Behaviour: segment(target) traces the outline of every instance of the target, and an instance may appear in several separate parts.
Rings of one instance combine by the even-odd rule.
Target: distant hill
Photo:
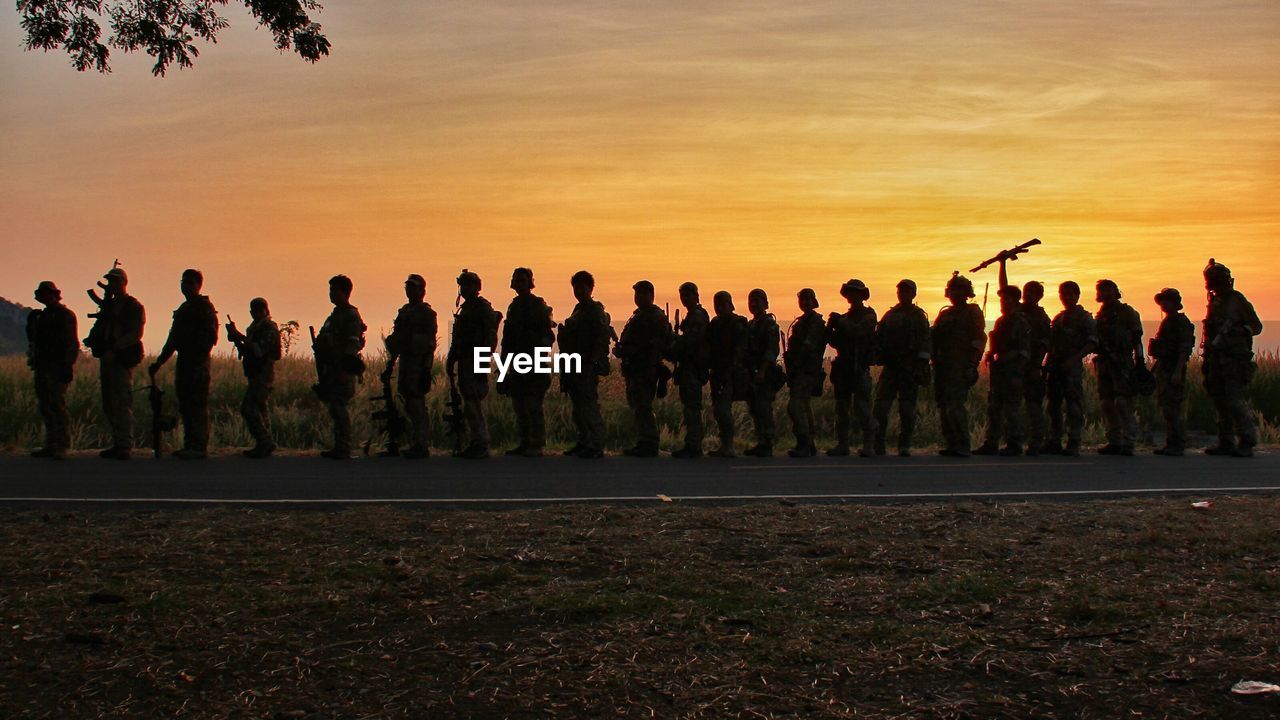
[[[25,353],[27,348],[26,331],[26,319],[30,308],[9,301],[0,296],[0,356]]]

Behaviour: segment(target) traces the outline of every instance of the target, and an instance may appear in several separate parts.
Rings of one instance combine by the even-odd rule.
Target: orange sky
[[[768,288],[780,319],[794,316],[794,290],[813,285],[827,310],[837,308],[839,282],[856,275],[872,285],[872,305],[885,310],[900,276],[919,281],[922,306],[935,312],[946,277],[1033,235],[1046,243],[1013,267],[1015,281],[1114,278],[1148,320],[1159,315],[1149,297],[1163,285],[1181,287],[1193,318],[1203,315],[1199,272],[1210,254],[1229,264],[1264,318],[1280,315],[1280,4],[1272,2],[845,2],[547,2],[334,2],[320,14],[334,55],[313,66],[274,51],[268,34],[232,5],[232,28],[188,70],[152,79],[149,58],[114,56],[112,76],[75,73],[62,55],[25,54],[13,5],[0,9],[0,244],[0,295],[27,302],[36,281],[55,279],[77,310],[88,311],[82,292],[120,256],[150,314],[148,342],[162,341],[183,267],[200,267],[218,309],[245,318],[250,297],[267,295],[277,318],[320,324],[329,274],[347,272],[372,333],[389,327],[407,272],[423,273],[436,308],[451,308],[457,271],[466,266],[483,274],[487,296],[505,308],[511,267],[529,264],[559,318],[571,310],[568,275],[589,267],[615,319],[630,313],[630,283],[648,276],[666,301],[684,279],[734,292],[742,309],[751,286]]]

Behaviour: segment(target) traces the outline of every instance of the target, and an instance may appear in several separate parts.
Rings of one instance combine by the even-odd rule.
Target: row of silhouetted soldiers
[[[1186,373],[1196,334],[1175,288],[1154,296],[1165,317],[1144,354],[1139,313],[1123,301],[1116,282],[1096,282],[1097,314],[1080,307],[1081,288],[1069,280],[1057,288],[1062,310],[1051,320],[1042,305],[1042,283],[1008,284],[1005,252],[1000,256],[1000,315],[988,337],[971,281],[956,272],[946,284],[947,305],[932,322],[915,303],[916,284],[907,278],[897,284],[897,303],[881,316],[868,306],[869,288],[854,278],[839,289],[849,309],[822,317],[816,292],[806,287],[796,294],[800,313],[784,338],[761,288],[747,294],[748,317],[738,314],[730,292],[715,292],[711,314],[704,308],[696,284],[682,283],[675,325],[655,303],[655,287],[646,279],[633,284],[635,309],[618,338],[603,304],[593,298],[594,278],[583,270],[570,279],[577,305],[561,325],[534,289],[533,271],[517,267],[510,282],[515,294],[504,318],[481,294],[481,278],[466,270],[457,278],[459,294],[445,370],[460,399],[466,437],[454,454],[466,458],[488,457],[490,441],[483,408],[491,378],[472,363],[476,348],[497,349],[502,356],[534,355],[540,347],[581,356],[581,372],[559,374],[560,389],[570,397],[577,442],[565,455],[602,458],[606,439],[598,392],[599,378],[610,373],[610,353],[619,359],[637,436],[628,456],[656,457],[660,445],[653,403],[673,384],[683,409],[684,443],[672,456],[693,459],[704,453],[703,407],[707,385],[719,436],[713,456],[735,456],[733,402],[746,402],[757,438],[747,455],[769,458],[775,452],[774,402],[782,387],[789,388],[788,412],[796,442],[790,457],[815,456],[813,400],[827,385],[826,349],[835,348],[829,379],[835,399],[835,442],[826,454],[847,456],[855,439],[861,456],[885,455],[889,412],[898,403],[897,454],[910,455],[919,388],[933,385],[943,433],[942,455],[1079,453],[1083,426],[1083,362],[1093,355],[1107,441],[1097,452],[1131,456],[1135,443],[1134,395],[1156,392],[1168,433],[1159,454],[1182,455],[1185,449]],[[1203,373],[1218,416],[1218,444],[1205,452],[1248,457],[1258,438],[1245,391],[1255,371],[1253,340],[1263,325],[1224,265],[1211,261],[1203,272],[1209,301],[1202,334]],[[132,373],[143,360],[144,306],[127,291],[127,273],[117,266],[105,274],[91,331],[83,342],[99,361],[103,408],[114,442],[100,456],[127,460],[132,448]],[[185,270],[169,336],[149,369],[152,374],[177,355],[175,388],[185,435],[180,459],[205,458],[209,441],[210,352],[219,339],[218,317],[197,270]],[[364,372],[365,323],[351,301],[352,281],[340,274],[328,282],[333,311],[312,339],[318,378],[315,390],[332,418],[334,444],[323,457],[348,459],[354,451],[349,407]],[[429,455],[426,398],[436,360],[438,322],[421,275],[413,274],[404,283],[406,299],[385,342],[389,358],[382,379],[395,384],[408,418],[406,458],[425,458]],[[34,292],[41,305],[28,320],[29,356],[47,439],[35,456],[64,458],[70,443],[65,395],[80,348],[75,315],[63,305],[57,286],[46,280]],[[281,358],[281,337],[265,298],[250,302],[251,324],[242,331],[228,321],[224,334],[238,351],[248,383],[240,410],[256,445],[243,454],[262,459],[275,451],[268,411],[276,362]],[[497,389],[512,402],[520,440],[507,454],[539,456],[545,448],[544,401],[552,376],[512,369]],[[990,369],[986,442],[971,450],[967,400],[984,360]],[[871,366],[883,368],[873,388]]]

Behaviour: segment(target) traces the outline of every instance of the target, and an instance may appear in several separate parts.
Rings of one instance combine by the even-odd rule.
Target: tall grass
[[[326,447],[330,440],[328,416],[310,389],[315,380],[314,365],[307,359],[291,356],[279,362],[270,412],[277,444],[284,448],[313,449]],[[14,451],[38,447],[42,438],[30,372],[21,356],[0,357],[0,449]],[[238,362],[226,357],[214,357],[210,403],[213,448],[248,446],[251,442],[238,411],[245,382]],[[109,443],[109,433],[101,414],[96,360],[81,357],[68,396],[74,449],[101,448]],[[1259,370],[1249,390],[1265,443],[1280,443],[1280,355],[1266,352],[1258,358]],[[600,385],[608,448],[617,450],[634,443],[630,410],[625,406],[623,382],[616,368]],[[355,436],[359,442],[375,436],[370,398],[381,392],[376,377],[385,360],[375,357],[352,405]],[[1215,413],[1202,385],[1198,362],[1193,361],[1189,374],[1188,426],[1194,432],[1216,435]],[[558,382],[554,382],[546,402],[547,440],[554,447],[570,446],[575,440],[567,396],[557,392]],[[516,445],[515,419],[508,400],[491,391],[486,412],[495,448]],[[443,448],[453,445],[443,419],[448,395],[438,364],[434,386],[428,397],[432,446]],[[677,446],[683,436],[680,408],[674,391],[656,407],[664,447]],[[150,412],[146,393],[141,391],[146,382],[145,362],[135,374],[134,435],[139,446],[149,444]],[[932,397],[922,387],[916,445],[927,446],[939,442],[940,429]],[[1164,425],[1153,398],[1141,398],[1137,403],[1141,442],[1160,443]],[[1100,442],[1102,433],[1093,374],[1086,374],[1086,442]],[[834,405],[829,386],[822,397],[814,400],[818,439],[829,442],[833,433]],[[985,427],[986,379],[984,375],[969,397],[974,442],[980,441]],[[775,405],[780,447],[791,444],[784,389]],[[743,403],[734,403],[739,444],[753,440],[750,421]],[[165,390],[166,414],[176,415],[176,401],[172,392],[173,364],[167,365],[158,377]],[[707,397],[705,419],[708,437],[717,435]],[[889,439],[892,444],[897,432],[896,417],[890,420]],[[177,431],[166,438],[167,447],[178,441]]]

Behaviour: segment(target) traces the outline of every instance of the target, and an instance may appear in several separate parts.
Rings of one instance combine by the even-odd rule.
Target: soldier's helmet
[[[1107,279],[1101,279],[1096,282],[1096,289],[1100,290],[1104,288],[1109,288],[1115,292],[1116,299],[1120,299],[1122,296],[1117,284],[1113,280]]]
[[[424,277],[415,273],[408,276],[405,281],[405,286],[415,286],[424,289],[426,288],[426,282]]]
[[[329,285],[340,289],[349,294],[353,289],[353,282],[349,277],[343,274],[332,276],[329,281]]]
[[[120,267],[115,267],[104,274],[103,278],[109,280],[113,278],[118,278],[122,284],[127,284],[128,278],[124,269]]]
[[[840,289],[840,294],[847,299],[851,299],[855,297],[860,297],[865,300],[869,298],[870,293],[869,289],[864,282],[859,279],[850,279],[843,284]]]
[[[478,274],[464,268],[456,280],[457,284],[460,286],[468,284],[473,284],[479,288],[481,285],[481,280]]]
[[[962,292],[964,297],[973,298],[976,294],[972,283],[967,277],[960,275],[958,271],[953,271],[953,275],[948,281],[946,285],[946,293],[949,297],[955,291]]]
[[[998,291],[999,298],[1008,298],[1014,301],[1020,301],[1022,297],[1022,293],[1021,289],[1014,285],[1006,285]]]
[[[913,295],[917,292],[917,284],[913,280],[909,279],[904,279],[899,281],[897,285],[898,288],[906,288],[910,290]]]
[[[820,307],[816,296],[816,292],[811,288],[803,288],[798,293],[798,298],[808,298],[812,303],[814,308]]]
[[[61,294],[59,289],[53,281],[44,280],[39,283],[35,291],[36,294],[48,292],[54,293],[60,297]]]
[[[527,276],[530,288],[535,287],[533,271],[529,268],[525,267],[518,267],[513,270],[511,285],[514,289],[515,278],[521,275]]]
[[[1183,306],[1181,295],[1177,289],[1171,288],[1164,288],[1153,297],[1157,304],[1162,304],[1166,302],[1171,302],[1179,311]]]
[[[1208,264],[1203,271],[1206,287],[1211,288],[1215,288],[1232,287],[1234,280],[1228,267],[1220,263],[1211,258]]]
[[[727,291],[722,290],[715,293],[713,297],[713,304],[717,305],[721,304],[725,304],[730,311],[735,309],[731,294]]]
[[[691,293],[696,296],[699,294],[698,286],[692,282],[688,281],[683,283],[679,286],[678,291],[680,294]]]
[[[768,297],[766,291],[760,288],[755,288],[749,292],[748,297],[749,300],[753,298],[758,298],[764,308],[768,310],[769,304]]]

